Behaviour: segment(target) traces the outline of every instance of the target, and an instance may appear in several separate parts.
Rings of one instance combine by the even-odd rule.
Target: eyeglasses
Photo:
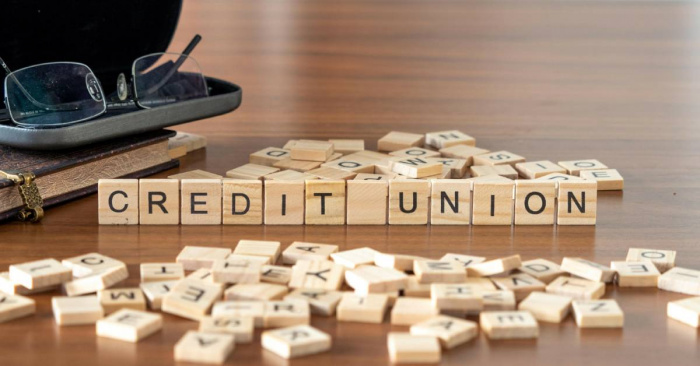
[[[202,36],[196,35],[181,54],[173,53],[154,53],[140,57],[133,62],[130,81],[123,73],[118,76],[116,93],[105,99],[102,86],[92,70],[85,64],[73,62],[53,62],[26,67],[12,72],[0,57],[0,65],[6,72],[4,83],[4,100],[7,110],[7,116],[16,124],[23,127],[34,128],[58,127],[86,121],[97,117],[112,109],[147,109],[196,98],[208,97],[208,89],[205,79],[197,62],[189,55],[200,41]]]

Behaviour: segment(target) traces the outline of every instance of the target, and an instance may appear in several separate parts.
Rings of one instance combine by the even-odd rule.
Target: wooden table
[[[305,226],[121,227],[97,226],[97,199],[93,196],[50,209],[41,225],[13,223],[0,226],[0,266],[47,257],[65,258],[94,250],[127,261],[131,275],[127,285],[137,285],[139,262],[172,261],[184,245],[234,246],[240,238],[282,241],[285,246],[294,240],[340,244],[343,249],[371,246],[381,251],[409,253],[431,257],[453,252],[495,257],[519,252],[524,259],[543,257],[558,261],[564,256],[580,256],[603,263],[625,258],[629,246],[678,250],[677,265],[700,269],[700,122],[700,24],[697,20],[700,4],[639,2],[447,1],[187,1],[171,50],[180,51],[195,32],[205,37],[195,54],[207,74],[240,83],[244,89],[244,104],[233,114],[177,127],[209,138],[209,147],[182,159],[181,171],[197,168],[220,173],[246,162],[250,152],[294,138],[364,138],[372,149],[379,137],[391,130],[422,132],[457,128],[474,136],[482,148],[511,150],[532,160],[596,158],[621,171],[626,180],[625,192],[601,192],[596,227],[319,227]],[[443,364],[622,365],[662,364],[698,365],[698,331],[666,318],[665,303],[685,296],[652,289],[621,289],[609,286],[607,296],[618,300],[626,315],[624,330],[579,330],[570,318],[560,325],[542,324],[539,340],[489,342],[483,337],[443,354]],[[53,322],[49,295],[38,296],[37,316],[0,325],[0,364],[123,365],[163,365],[173,363],[173,344],[196,323],[167,315],[163,331],[135,345],[95,337],[94,326],[58,327]],[[386,364],[386,332],[406,327],[337,323],[332,319],[314,317],[312,324],[333,335],[333,352],[292,361],[293,365]],[[287,364],[260,348],[259,342],[238,346],[229,364]]]

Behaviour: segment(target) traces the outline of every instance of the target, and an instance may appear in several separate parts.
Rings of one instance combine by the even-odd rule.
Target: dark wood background
[[[184,245],[234,246],[239,239],[296,240],[335,243],[346,249],[369,245],[381,251],[439,257],[447,251],[493,257],[519,252],[524,259],[580,256],[603,263],[624,258],[629,246],[678,250],[677,265],[700,269],[700,122],[700,4],[683,2],[529,1],[186,1],[180,26],[170,50],[180,51],[195,32],[205,36],[195,55],[207,74],[240,83],[244,89],[244,105],[233,114],[177,127],[207,136],[210,146],[183,159],[181,170],[200,168],[220,174],[247,161],[248,153],[269,146],[279,146],[291,138],[364,138],[372,149],[379,137],[391,130],[422,132],[457,128],[476,137],[481,148],[510,150],[531,160],[596,158],[621,171],[626,180],[626,191],[600,193],[597,227],[318,227],[306,226],[114,227],[97,225],[97,204],[94,196],[51,209],[41,225],[15,223],[0,225],[0,270],[13,263],[49,257],[64,258],[95,250],[128,262],[132,285],[137,285],[139,262],[172,261]],[[698,330],[665,318],[666,303],[684,296],[651,289],[608,289],[607,296],[618,300],[626,315],[624,330],[579,330],[570,318],[561,325],[542,324],[538,341],[487,341],[484,337],[442,355],[444,364],[520,364],[545,365],[648,364],[697,365],[699,355]],[[163,365],[173,363],[173,344],[196,323],[167,315],[163,331],[135,345],[95,337],[94,326],[58,327],[53,323],[49,295],[39,296],[37,316],[0,325],[0,364],[121,365]],[[294,365],[387,364],[386,332],[408,328],[346,323],[315,317],[311,323],[334,336],[333,352],[289,362]],[[238,346],[228,364],[284,365],[288,363],[260,349],[257,336],[255,344]]]

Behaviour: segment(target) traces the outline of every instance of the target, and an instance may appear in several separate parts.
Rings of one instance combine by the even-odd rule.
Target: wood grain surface
[[[181,23],[170,49],[179,52],[196,32],[205,37],[194,54],[207,74],[240,83],[244,90],[243,106],[234,113],[177,128],[207,136],[209,147],[183,158],[181,170],[199,168],[220,174],[247,161],[248,153],[269,146],[280,146],[289,138],[364,138],[372,149],[379,137],[392,129],[419,133],[456,128],[476,137],[478,147],[509,150],[530,160],[595,158],[620,171],[626,180],[624,192],[599,192],[597,227],[472,227],[234,226],[114,227],[97,225],[97,201],[95,195],[49,210],[42,224],[11,223],[0,226],[0,270],[13,263],[49,257],[64,258],[95,250],[127,261],[131,275],[126,285],[137,285],[140,262],[171,261],[185,244],[234,247],[239,239],[280,240],[286,246],[294,240],[339,244],[343,249],[370,246],[378,250],[440,258],[447,251],[491,257],[520,253],[524,259],[547,258],[557,262],[564,256],[578,256],[604,263],[624,259],[629,246],[678,250],[677,265],[700,269],[700,33],[700,4],[686,2],[546,1],[363,1],[185,1]],[[648,364],[697,365],[700,354],[698,330],[665,318],[666,303],[686,296],[650,289],[609,289],[606,297],[617,299],[626,315],[624,330],[579,330],[570,318],[560,325],[543,324],[537,341],[488,341],[483,337],[443,354],[443,364],[546,365],[644,365]],[[174,344],[186,331],[198,327],[194,322],[166,315],[163,331],[135,345],[96,337],[94,326],[57,327],[52,320],[50,294],[38,296],[38,315],[0,325],[0,365],[172,365]],[[386,332],[408,327],[338,323],[333,319],[314,317],[312,324],[333,335],[334,346],[329,353],[287,362],[259,347],[259,331],[253,344],[237,346],[229,365],[371,365],[387,363]]]

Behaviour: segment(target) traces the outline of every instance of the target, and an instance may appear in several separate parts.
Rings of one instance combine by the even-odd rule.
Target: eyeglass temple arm
[[[47,111],[66,110],[74,110],[78,109],[77,103],[64,103],[56,105],[51,105],[42,103],[33,98],[31,94],[27,91],[15,76],[6,64],[2,58],[0,58],[0,66],[5,72],[7,77],[11,78],[15,84],[16,83],[20,90],[30,102],[39,108]],[[0,120],[2,120],[2,114],[0,114]]]
[[[182,64],[187,60],[187,57],[194,49],[201,40],[203,38],[197,33],[183,51],[181,55],[175,63],[171,69],[159,83],[147,89],[146,94],[150,94],[161,88],[177,71]]]

